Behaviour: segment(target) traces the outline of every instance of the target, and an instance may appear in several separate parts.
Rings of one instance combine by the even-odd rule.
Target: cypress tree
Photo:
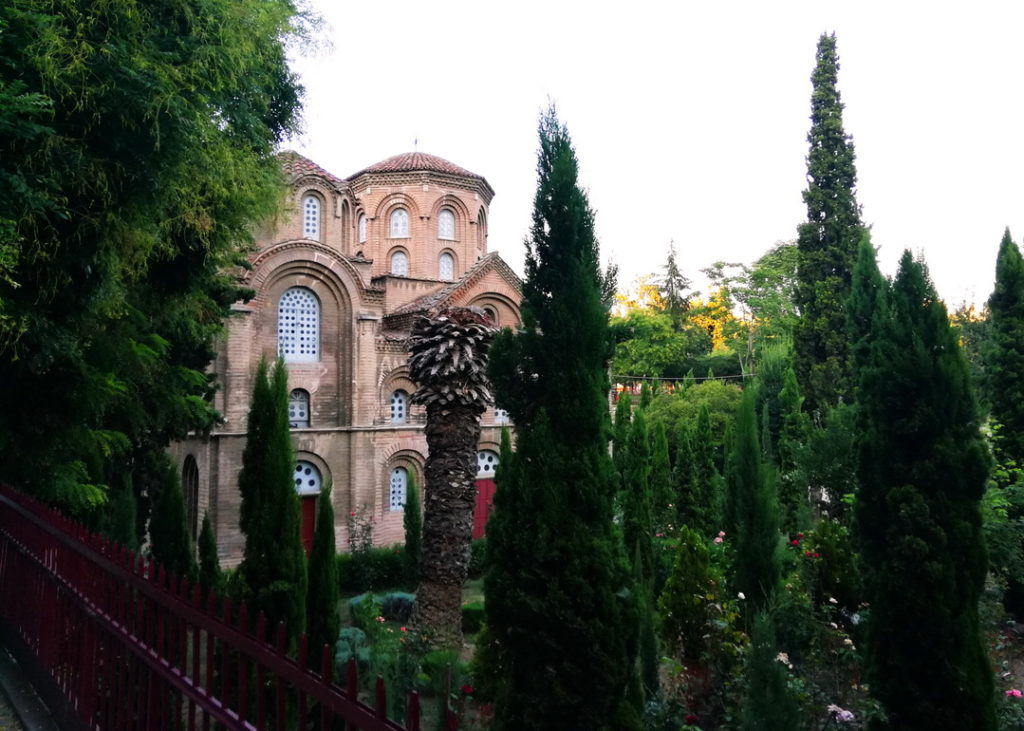
[[[807,485],[795,472],[797,465],[797,457],[806,435],[806,416],[801,409],[803,401],[793,368],[790,366],[786,371],[782,390],[779,395],[781,428],[777,450],[779,463],[778,496],[781,513],[782,526],[784,533],[796,533],[810,526],[810,505]]]
[[[735,437],[730,459],[730,468],[727,475],[726,516],[727,530],[734,533],[736,541],[736,553],[733,566],[735,589],[747,597],[748,606],[754,611],[762,611],[772,596],[781,578],[779,514],[772,471],[764,465],[758,439],[757,420],[755,415],[756,387],[747,386],[737,414]]]
[[[239,491],[241,495],[240,526],[245,538],[243,558],[239,570],[243,597],[249,601],[251,610],[265,611],[270,627],[285,621],[290,642],[294,641],[305,629],[306,575],[305,556],[300,537],[299,501],[294,486],[294,458],[288,422],[287,403],[288,395],[286,366],[279,359],[271,375],[265,361],[261,360],[256,372],[239,481]]]
[[[661,528],[671,521],[674,511],[675,500],[672,479],[672,472],[669,454],[669,447],[664,421],[658,420],[653,423],[652,431],[651,462],[649,480],[652,498],[653,518],[657,527]]]
[[[995,729],[992,674],[979,631],[978,602],[987,569],[979,506],[990,467],[979,424],[967,366],[945,308],[936,295],[924,265],[905,252],[890,290],[888,305],[875,312],[860,372],[858,474],[860,481],[856,518],[865,576],[865,595],[871,607],[865,642],[865,675],[873,695],[881,702],[889,720],[876,728],[925,729]]]
[[[835,35],[822,34],[818,42],[815,68],[811,78],[813,85],[807,166],[808,187],[802,195],[808,211],[807,221],[798,228],[798,269],[795,302],[800,314],[794,333],[794,353],[797,375],[805,397],[805,408],[812,412],[824,410],[850,391],[848,343],[845,328],[844,301],[849,293],[857,247],[862,231],[859,207],[855,198],[856,174],[853,142],[843,129],[842,114],[843,106],[837,86],[839,65]]]
[[[493,513],[488,526],[488,568],[485,579],[486,610],[491,637],[501,656],[494,729],[637,729],[640,717],[628,691],[636,685],[637,617],[632,574],[613,521],[614,473],[608,453],[610,430],[607,405],[608,319],[591,208],[578,182],[578,163],[567,131],[551,109],[541,118],[537,192],[528,247],[522,307],[523,329],[518,333],[502,332],[492,346],[490,368],[498,403],[509,411],[517,429],[517,451],[501,457]]]
[[[690,490],[680,496],[680,522],[688,526],[707,539],[722,528],[722,518],[716,491],[718,472],[715,463],[715,453],[710,412],[706,404],[702,404],[698,414],[695,432],[691,435],[690,444],[692,459]]]
[[[194,581],[197,571],[194,547],[187,525],[186,510],[178,471],[168,458],[164,457],[162,486],[151,517],[149,529],[152,555],[154,560],[177,577],[187,577]]]
[[[650,437],[644,410],[638,410],[634,417],[628,440],[628,448],[623,477],[623,531],[627,555],[634,558],[634,570],[646,577],[653,577],[653,524],[651,491],[649,482],[651,459]]]
[[[1024,263],[1019,248],[1013,241],[1007,228],[1000,245],[996,267],[995,288],[988,302],[991,324],[991,334],[986,361],[986,382],[993,419],[1002,426],[994,439],[1000,457],[1024,467]]]
[[[621,476],[624,468],[623,463],[628,446],[627,445],[632,416],[632,400],[629,391],[622,391],[616,404],[612,448],[615,470]]]
[[[139,540],[137,532],[137,518],[138,506],[130,473],[124,472],[120,481],[114,482],[110,492],[109,503],[101,521],[101,531],[112,540],[133,551],[138,550]]]
[[[410,471],[408,475],[406,498],[404,509],[403,522],[405,542],[404,547],[404,557],[407,582],[411,585],[415,586],[418,579],[418,566],[421,552],[422,532],[422,513],[419,495],[419,490],[416,484],[414,474]]]
[[[208,513],[204,512],[203,519],[198,541],[199,565],[199,583],[206,590],[220,588],[222,577],[213,529]]]
[[[309,557],[306,604],[308,646],[313,663],[319,662],[321,649],[325,644],[333,649],[338,638],[340,627],[339,598],[340,592],[336,550],[334,512],[331,500],[331,484],[324,484],[317,501],[317,513],[312,546]]]
[[[672,488],[672,501],[675,507],[674,514],[676,525],[690,525],[691,499],[694,477],[694,457],[692,445],[693,439],[691,430],[686,422],[680,422],[677,435],[675,457],[671,472]]]
[[[753,621],[750,646],[745,668],[747,688],[747,696],[743,705],[741,729],[745,731],[790,731],[801,728],[799,708],[788,688],[787,666],[779,659],[776,636],[775,619],[769,611],[758,612]]]

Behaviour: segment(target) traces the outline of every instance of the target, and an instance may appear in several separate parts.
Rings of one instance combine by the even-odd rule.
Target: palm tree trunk
[[[429,455],[425,465],[424,514],[419,580],[411,624],[432,645],[438,647],[461,647],[463,639],[461,624],[462,587],[467,576],[475,501],[476,450],[480,432],[479,417],[483,407],[463,404],[429,404],[427,410],[426,436]]]

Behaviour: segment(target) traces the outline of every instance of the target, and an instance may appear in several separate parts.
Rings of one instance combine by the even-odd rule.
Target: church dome
[[[386,159],[368,167],[350,176],[347,180],[351,180],[365,174],[376,173],[424,172],[432,172],[484,180],[483,176],[476,174],[440,157],[420,152],[407,152]]]

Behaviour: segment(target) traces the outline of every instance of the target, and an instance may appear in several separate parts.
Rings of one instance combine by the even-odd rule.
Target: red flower
[[[358,514],[354,511],[350,512],[350,517],[354,517]]]
[[[813,553],[813,558],[820,558],[820,553]]]
[[[798,539],[802,539],[804,538],[804,534],[802,533],[798,533],[797,536]]]
[[[698,720],[697,716],[690,714],[685,717],[685,721],[687,725],[692,725],[697,724]]]
[[[472,695],[475,691],[472,686],[468,684],[465,684],[461,686],[460,690],[463,695]]]
[[[804,556],[809,558],[813,556],[812,552],[808,551],[806,551],[804,555]]]
[[[795,539],[794,538],[791,542],[792,547],[793,546],[795,546],[799,545],[799,540]]]

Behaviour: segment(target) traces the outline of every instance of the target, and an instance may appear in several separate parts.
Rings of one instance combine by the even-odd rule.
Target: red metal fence
[[[359,701],[357,665],[351,660],[342,686],[332,681],[333,656],[328,646],[309,654],[303,635],[294,661],[285,654],[285,627],[268,628],[262,614],[251,619],[244,603],[237,606],[166,575],[163,569],[4,486],[0,486],[0,631],[8,648],[17,656],[63,728],[111,730],[152,729],[337,729],[373,731],[402,731],[405,727],[386,718],[387,699],[383,681],[378,677],[372,706]],[[412,731],[420,729],[419,697],[413,692],[409,697],[406,725]]]

